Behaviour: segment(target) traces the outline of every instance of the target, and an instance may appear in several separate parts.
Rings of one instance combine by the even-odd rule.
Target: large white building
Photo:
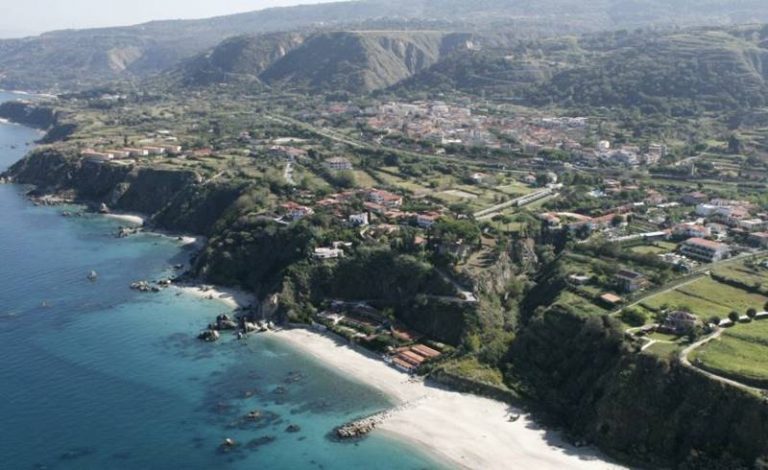
[[[700,238],[692,238],[687,240],[681,245],[680,252],[687,257],[704,262],[716,262],[728,257],[730,253],[730,249],[728,245],[721,243],[707,240]]]

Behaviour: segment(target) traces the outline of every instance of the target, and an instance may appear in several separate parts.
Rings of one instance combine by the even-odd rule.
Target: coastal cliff
[[[577,439],[582,439],[625,459],[678,468],[765,468],[762,463],[768,452],[768,409],[763,398],[714,381],[683,367],[677,362],[639,353],[622,338],[621,332],[608,317],[584,319],[557,307],[532,319],[513,344],[508,379],[520,384],[542,413],[565,428]]]
[[[4,176],[18,183],[35,185],[37,194],[63,194],[76,201],[97,205],[102,203],[115,210],[147,214],[150,225],[165,230],[210,235],[214,226],[240,194],[237,185],[206,183],[194,171],[107,164],[82,159],[73,151],[42,147],[11,167]]]
[[[75,124],[66,122],[62,117],[61,113],[51,106],[37,104],[25,101],[8,101],[0,104],[0,118],[19,124],[42,130],[47,131],[46,135],[41,139],[41,143],[50,143],[58,141],[65,140],[77,129]]]

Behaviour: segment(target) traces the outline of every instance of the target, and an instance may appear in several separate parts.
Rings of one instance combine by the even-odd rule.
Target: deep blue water
[[[351,381],[274,339],[261,335],[240,343],[228,337],[214,345],[200,343],[193,336],[217,314],[227,309],[221,304],[180,294],[173,288],[158,294],[138,294],[127,287],[132,280],[159,278],[191,254],[174,240],[149,233],[121,240],[113,237],[119,222],[99,216],[61,217],[62,208],[36,207],[25,199],[21,186],[0,185],[0,469],[205,469],[209,468],[332,469],[410,469],[438,467],[434,460],[414,449],[376,434],[355,445],[331,442],[326,435],[337,425],[388,406],[387,398],[363,385]],[[19,126],[0,124],[0,171],[22,157],[39,133]],[[243,444],[236,452],[221,454],[216,448],[228,436]],[[265,418],[256,423],[242,423],[241,417],[257,409]],[[96,283],[85,278],[92,269],[100,273]],[[284,432],[289,423],[301,426],[299,433]]]

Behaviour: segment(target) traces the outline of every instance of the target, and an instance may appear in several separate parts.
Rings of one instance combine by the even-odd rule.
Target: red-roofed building
[[[373,202],[380,205],[384,206],[388,208],[394,208],[402,206],[403,202],[403,197],[399,195],[387,191],[381,190],[373,190],[368,193],[368,199]]]
[[[305,206],[300,205],[294,202],[287,202],[281,206],[286,218],[293,221],[297,221],[305,217],[314,213],[313,209]]]
[[[725,244],[699,238],[692,238],[687,240],[681,245],[680,252],[687,257],[700,261],[707,262],[716,262],[728,257],[730,253],[730,247]]]

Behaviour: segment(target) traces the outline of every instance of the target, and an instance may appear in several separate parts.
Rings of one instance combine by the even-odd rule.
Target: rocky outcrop
[[[198,335],[198,339],[207,342],[217,342],[220,338],[220,332],[213,330],[204,330]]]

